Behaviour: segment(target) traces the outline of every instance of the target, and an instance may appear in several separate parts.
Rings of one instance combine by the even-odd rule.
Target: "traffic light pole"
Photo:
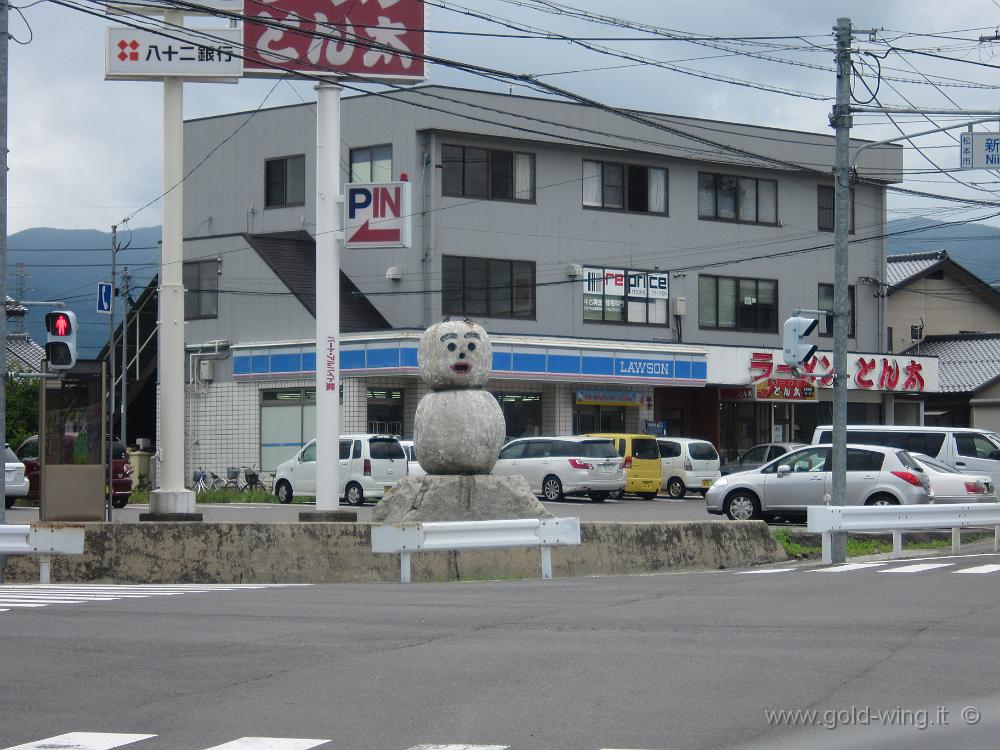
[[[117,234],[117,225],[111,225],[111,270],[110,274],[111,290],[109,316],[109,328],[108,351],[109,372],[107,401],[108,407],[107,434],[104,447],[104,453],[107,464],[106,521],[112,522],[113,493],[113,450],[112,437],[114,433],[115,398],[115,372],[116,368],[115,353],[115,348],[113,344],[115,301]]]
[[[5,314],[0,317],[0,337],[4,342],[3,352],[0,356],[0,362],[6,374],[6,248],[7,226],[7,92],[8,70],[8,20],[9,6],[7,0],[0,0],[0,296],[5,302]],[[6,384],[0,390],[0,437],[6,446]],[[0,583],[4,583],[4,572],[6,557],[0,553]],[[5,509],[0,505],[0,525],[5,523]],[[0,480],[0,489],[5,490],[5,475]]]

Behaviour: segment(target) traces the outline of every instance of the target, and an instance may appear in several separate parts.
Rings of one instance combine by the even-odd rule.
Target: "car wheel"
[[[114,496],[112,499],[112,507],[116,509],[120,509],[125,507],[128,503],[129,497],[127,496]]]
[[[542,493],[546,501],[560,501],[564,497],[562,484],[559,478],[553,475],[549,475],[544,478],[542,485]]]
[[[285,480],[280,480],[275,487],[275,494],[280,504],[291,504],[293,497],[293,492],[291,484]]]
[[[364,496],[362,487],[355,482],[350,482],[345,489],[345,498],[349,505],[360,506],[364,504]]]
[[[602,503],[606,500],[609,495],[608,492],[601,491],[599,492],[593,492],[589,494],[590,500],[595,503]]]
[[[667,486],[668,495],[674,499],[681,499],[685,497],[687,491],[683,481],[677,477],[673,477],[668,481]]]
[[[644,500],[650,501],[655,499],[659,493],[653,492],[648,492],[646,493],[638,493],[638,496]]]
[[[13,496],[5,496],[5,509],[8,509],[12,508],[17,498]]]
[[[884,494],[878,494],[868,499],[865,503],[866,506],[891,506],[900,505],[897,499],[890,495]]]
[[[753,493],[746,491],[737,491],[730,494],[726,499],[724,509],[726,516],[732,520],[753,520],[761,518],[762,514],[759,500]]]

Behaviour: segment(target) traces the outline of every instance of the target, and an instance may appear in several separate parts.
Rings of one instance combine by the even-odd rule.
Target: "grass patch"
[[[788,530],[782,528],[772,530],[773,536],[784,549],[789,556],[794,557],[806,557],[821,554],[821,547],[817,546],[807,546],[792,541]]]
[[[779,528],[772,530],[772,535],[784,549],[789,556],[797,558],[820,556],[822,550],[821,546],[804,545],[792,540],[789,529]],[[891,553],[892,549],[892,544],[876,539],[859,539],[849,538],[847,542],[847,557],[854,557]],[[904,549],[911,550],[942,549],[951,547],[951,539],[947,538],[908,542],[904,543]],[[962,542],[969,543],[992,538],[990,534],[976,534],[963,537]]]
[[[277,497],[272,493],[258,489],[251,492],[243,492],[230,487],[213,490],[205,490],[197,494],[197,503],[204,504],[253,503],[277,503]],[[133,504],[149,504],[150,490],[134,490],[131,495],[129,502]],[[314,498],[305,496],[293,496],[293,503],[301,504],[314,502]]]

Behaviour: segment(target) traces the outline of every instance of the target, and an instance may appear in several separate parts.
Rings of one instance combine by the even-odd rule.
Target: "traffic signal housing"
[[[76,340],[76,329],[77,323],[75,313],[67,310],[58,310],[46,314],[45,323],[47,338],[45,349],[49,370],[64,370],[72,368],[75,364],[77,359]]]
[[[798,368],[805,362],[812,358],[819,347],[802,340],[814,331],[818,324],[818,319],[799,316],[789,317],[784,323],[783,334],[783,362],[793,368]]]

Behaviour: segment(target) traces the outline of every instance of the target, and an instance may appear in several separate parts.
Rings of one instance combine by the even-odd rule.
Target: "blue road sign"
[[[98,282],[97,305],[96,309],[98,313],[112,314],[112,310],[113,288],[111,282]]]

